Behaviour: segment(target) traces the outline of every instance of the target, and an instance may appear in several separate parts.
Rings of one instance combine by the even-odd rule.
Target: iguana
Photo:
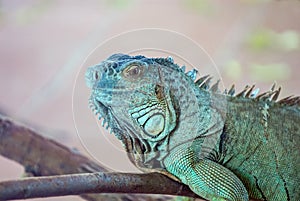
[[[300,97],[291,96],[277,101],[281,87],[275,89],[275,84],[269,91],[259,94],[255,86],[248,86],[236,95],[234,86],[222,93],[218,88],[218,82],[210,87],[209,83],[211,79],[208,75],[196,80],[197,69],[185,72],[185,67],[177,66],[171,57],[165,58],[148,58],[140,55],[136,56],[131,56],[123,54],[115,54],[99,64],[88,68],[85,75],[87,84],[91,89],[91,95],[89,101],[93,111],[102,119],[102,124],[107,126],[123,144],[131,161],[143,171],[158,171],[189,186],[191,190],[200,196],[208,200],[233,200],[244,201],[250,198],[262,200],[300,201]]]

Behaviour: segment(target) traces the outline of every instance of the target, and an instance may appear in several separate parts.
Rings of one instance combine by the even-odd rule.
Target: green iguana
[[[88,68],[86,74],[87,85],[92,89],[90,103],[95,114],[99,115],[99,119],[103,118],[102,124],[107,126],[123,144],[131,161],[143,171],[158,171],[186,184],[198,195],[209,200],[233,200],[244,201],[250,198],[263,200],[294,201],[300,201],[300,97],[290,97],[277,101],[280,90],[273,85],[270,91],[260,94],[254,86],[247,86],[242,92],[235,94],[234,86],[222,93],[218,90],[218,82],[209,87],[210,76],[204,76],[195,81],[197,71],[194,69],[185,73],[185,67],[179,67],[171,57],[165,58],[149,58],[142,56],[132,56],[121,54],[115,54],[99,64]]]

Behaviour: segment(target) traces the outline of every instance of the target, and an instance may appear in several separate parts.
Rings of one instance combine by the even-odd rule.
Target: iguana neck
[[[226,100],[224,95],[217,94],[199,88],[192,80],[185,77],[179,78],[177,72],[167,76],[168,78],[167,83],[169,83],[169,87],[172,95],[175,108],[177,112],[177,125],[173,132],[169,136],[168,150],[171,150],[175,148],[181,147],[185,148],[192,145],[194,141],[200,138],[205,145],[199,151],[199,157],[202,158],[208,157],[216,149],[218,149],[220,137],[222,133],[224,125],[223,117],[226,113]]]

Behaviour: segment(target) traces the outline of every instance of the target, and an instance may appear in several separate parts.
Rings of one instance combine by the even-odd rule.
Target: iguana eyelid
[[[145,63],[137,62],[133,62],[129,64],[127,64],[127,67],[123,70],[123,74],[125,78],[134,79],[136,79],[142,76],[144,71],[144,69],[146,65]]]

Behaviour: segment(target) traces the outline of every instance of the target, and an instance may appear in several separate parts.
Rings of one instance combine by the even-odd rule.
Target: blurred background
[[[77,83],[84,82],[82,75],[88,62],[84,62],[93,49],[116,35],[133,30],[147,28],[155,28],[177,32],[184,35],[200,45],[214,60],[225,87],[229,87],[234,82],[240,91],[246,84],[256,84],[262,91],[268,90],[274,81],[283,88],[281,97],[294,94],[299,96],[300,32],[300,0],[230,0],[226,1],[216,0],[100,0],[89,0],[85,1],[73,0],[0,0],[0,112],[28,125],[37,130],[45,136],[55,140],[69,147],[74,147],[82,153],[96,160],[105,166],[116,171],[138,171],[129,162],[118,141],[105,131],[92,127],[96,125],[95,120],[88,108],[88,90],[83,84],[78,87]],[[23,167],[0,156],[0,180],[20,178],[23,172]],[[74,119],[72,105],[73,89],[76,89],[75,98],[85,109],[76,109]],[[39,200],[82,200],[77,197],[70,196],[63,198],[48,198]],[[182,45],[172,41],[173,52],[178,52]],[[98,62],[105,58],[107,52],[105,48]],[[85,119],[90,119],[90,123],[81,122]],[[111,50],[118,49],[117,46],[111,46]],[[187,50],[186,55],[195,53]],[[201,75],[201,66],[193,66],[198,68]],[[182,60],[181,65],[189,65]],[[80,125],[75,130],[75,123]]]

